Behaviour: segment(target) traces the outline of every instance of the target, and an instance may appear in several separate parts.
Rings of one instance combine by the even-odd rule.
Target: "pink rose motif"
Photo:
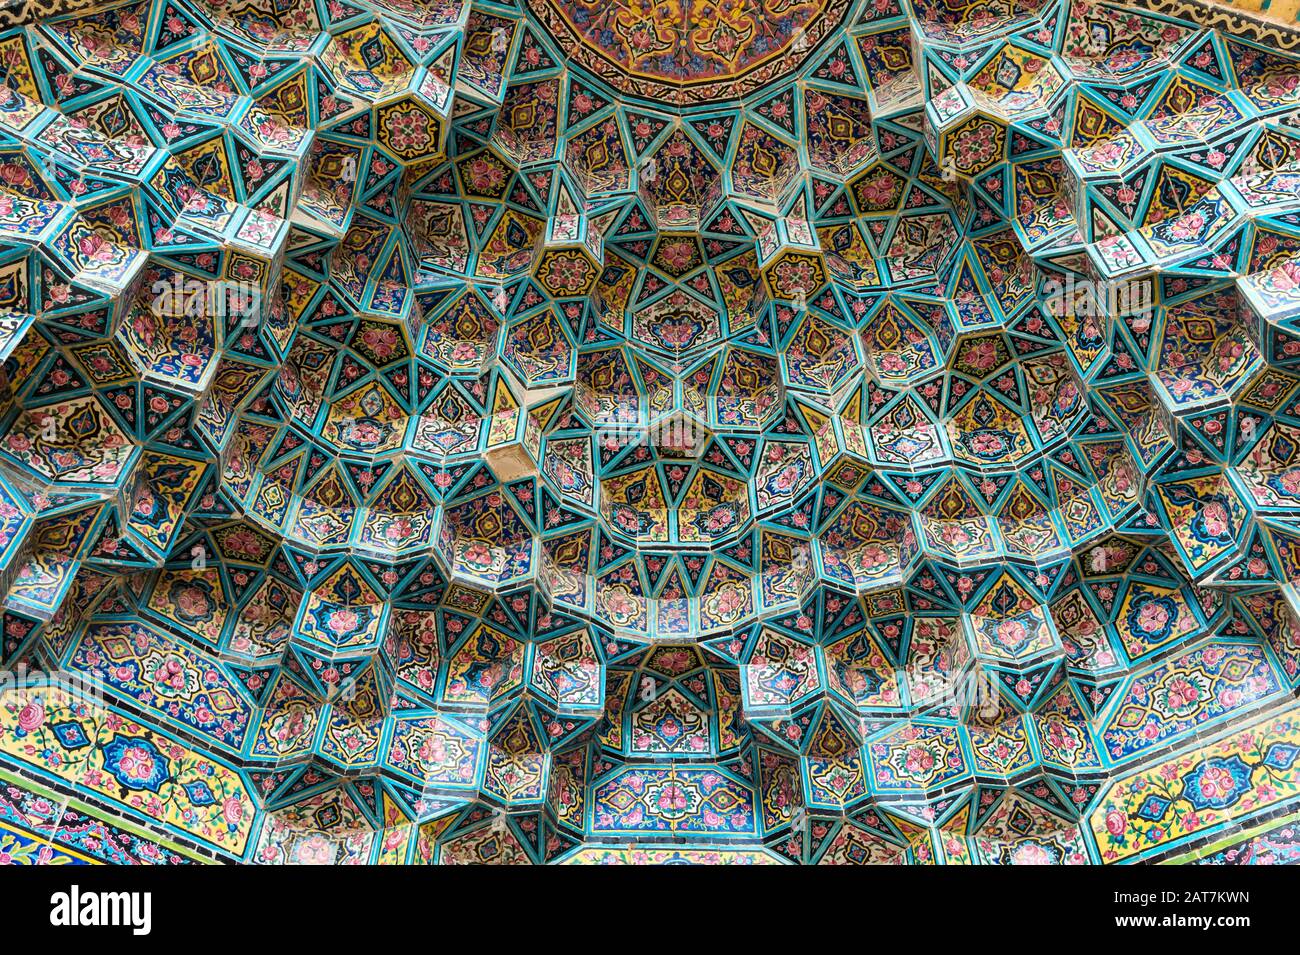
[[[359,618],[355,611],[345,608],[333,611],[330,616],[329,623],[329,629],[337,634],[345,634],[354,630],[357,626]]]
[[[23,706],[18,715],[18,726],[24,733],[31,733],[38,729],[45,723],[45,709],[43,701],[38,696]]]
[[[237,796],[228,796],[223,804],[222,811],[223,818],[227,824],[232,830],[236,829],[242,820],[244,813],[244,807],[242,802]]]

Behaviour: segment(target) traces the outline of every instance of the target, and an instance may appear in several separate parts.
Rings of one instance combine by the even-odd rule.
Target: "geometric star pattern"
[[[1077,863],[1296,861],[1300,771],[1300,45],[1300,32],[1205,4],[1152,0],[1145,8],[1079,0],[755,0],[714,9],[616,0],[145,0],[42,2],[18,10],[0,36],[0,665],[0,861],[132,863]]]

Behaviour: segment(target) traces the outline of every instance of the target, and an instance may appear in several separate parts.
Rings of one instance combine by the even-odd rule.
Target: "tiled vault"
[[[30,2],[0,35],[0,667],[0,862],[325,862],[1114,863],[1168,859],[1232,862],[1300,859],[1300,63],[1300,34],[1246,14],[1164,0],[1143,9],[1077,0],[751,0],[720,5],[639,0],[163,0],[110,4]]]

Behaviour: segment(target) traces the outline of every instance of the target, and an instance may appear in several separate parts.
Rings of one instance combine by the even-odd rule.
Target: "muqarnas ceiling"
[[[6,861],[968,863],[1294,860],[1300,752],[1300,327],[1300,67],[1296,33],[1234,11],[1156,0],[1148,10],[1072,0],[677,3],[517,0],[516,4],[374,0],[26,4],[0,39],[0,566],[5,587],[0,705],[0,857]]]

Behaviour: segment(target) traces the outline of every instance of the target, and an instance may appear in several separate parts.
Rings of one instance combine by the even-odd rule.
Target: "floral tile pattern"
[[[1239,9],[1194,1],[756,0],[719,6],[616,0],[28,0],[0,15],[0,862],[16,864],[830,864],[1288,863],[1300,857],[1300,31]]]

